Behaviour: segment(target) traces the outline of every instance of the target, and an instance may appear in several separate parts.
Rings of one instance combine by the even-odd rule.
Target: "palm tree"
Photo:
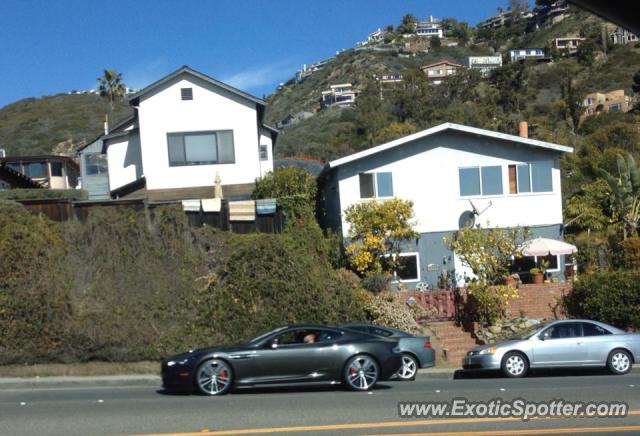
[[[640,170],[631,154],[627,154],[626,159],[621,155],[617,155],[618,177],[614,177],[604,169],[600,169],[601,174],[610,187],[614,198],[614,202],[617,208],[623,224],[623,238],[636,235],[640,221]]]
[[[116,70],[109,69],[105,69],[103,76],[97,79],[100,85],[99,88],[100,96],[108,98],[110,104],[111,112],[113,112],[115,100],[123,97],[126,91],[126,87],[122,80],[122,74],[117,72]]]

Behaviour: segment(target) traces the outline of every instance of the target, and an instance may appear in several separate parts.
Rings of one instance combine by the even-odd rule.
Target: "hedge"
[[[0,364],[27,364],[47,362],[110,361],[131,361],[161,358],[170,354],[192,348],[240,341],[279,325],[300,322],[328,323],[364,320],[363,300],[355,297],[354,285],[343,280],[344,272],[332,269],[333,248],[313,221],[298,221],[281,235],[261,234],[238,235],[209,228],[188,228],[184,212],[175,205],[155,208],[151,225],[141,213],[129,208],[94,208],[85,222],[55,223],[42,216],[33,214],[17,203],[0,200]]]
[[[574,283],[573,291],[566,297],[565,304],[567,311],[571,316],[596,320],[611,324],[622,329],[640,329],[640,272],[634,271],[609,271],[582,275]]]
[[[0,200],[12,200],[16,201],[25,200],[58,199],[64,199],[80,201],[88,199],[88,193],[86,190],[78,189],[9,189],[7,190],[0,190]]]

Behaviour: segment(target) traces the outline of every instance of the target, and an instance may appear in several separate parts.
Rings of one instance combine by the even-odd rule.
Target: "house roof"
[[[181,75],[186,74],[202,80],[216,87],[221,88],[238,96],[261,106],[265,106],[268,104],[263,100],[244,92],[193,69],[185,65],[172,73],[162,78],[139,91],[128,97],[130,103],[135,105],[141,97],[146,95],[175,78]]]
[[[420,66],[421,71],[422,70],[440,65],[448,65],[463,68],[463,65],[458,64],[451,61],[445,60],[437,62],[431,64]]]
[[[64,161],[68,165],[78,169],[78,164],[70,157],[62,155],[30,155],[28,156],[7,156],[0,159],[0,164],[18,162],[27,162],[50,161]]]
[[[452,123],[444,123],[437,126],[403,137],[387,143],[334,160],[328,163],[328,168],[333,168],[367,157],[383,151],[395,148],[407,143],[436,134],[441,132],[450,130],[474,135],[487,137],[555,151],[562,152],[573,152],[573,148],[566,146],[508,134]]]
[[[134,114],[126,118],[121,120],[115,124],[110,129],[111,132],[114,132],[134,122],[136,118]],[[102,134],[91,141],[88,142],[84,145],[76,150],[76,153],[79,153],[86,148],[98,140],[103,138],[106,135]]]

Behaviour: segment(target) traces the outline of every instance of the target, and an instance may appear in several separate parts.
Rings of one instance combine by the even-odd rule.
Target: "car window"
[[[595,336],[608,335],[612,334],[611,332],[604,328],[598,325],[591,323],[582,323],[583,332],[583,336]]]
[[[580,327],[580,323],[560,323],[562,324],[557,324],[547,329],[543,334],[546,339],[557,339],[577,337],[581,336]]]
[[[371,332],[371,333],[379,336],[388,337],[393,336],[393,332],[388,330],[377,327],[372,327]]]
[[[319,329],[295,329],[284,332],[275,338],[279,346],[285,345],[302,344],[309,344],[334,340],[342,335],[342,333],[338,331]]]
[[[346,327],[352,330],[353,330],[366,333],[371,333],[370,330],[371,329],[367,326],[361,325],[348,325]]]

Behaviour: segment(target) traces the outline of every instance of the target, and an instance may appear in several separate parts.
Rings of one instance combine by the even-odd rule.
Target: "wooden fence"
[[[169,204],[182,204],[178,202],[163,202],[153,203],[142,200],[118,200],[94,202],[90,201],[74,201],[66,199],[44,199],[40,200],[19,200],[31,212],[43,215],[54,221],[62,222],[72,220],[86,220],[91,210],[104,207],[115,208],[131,208],[142,213],[149,213],[149,216],[153,216],[153,209],[159,206]],[[254,221],[230,221],[228,200],[222,200],[220,212],[185,212],[190,227],[201,227],[205,225],[236,233],[252,233],[256,232],[271,233],[281,233],[284,223],[282,212],[278,209],[274,214],[260,215],[256,214]]]

